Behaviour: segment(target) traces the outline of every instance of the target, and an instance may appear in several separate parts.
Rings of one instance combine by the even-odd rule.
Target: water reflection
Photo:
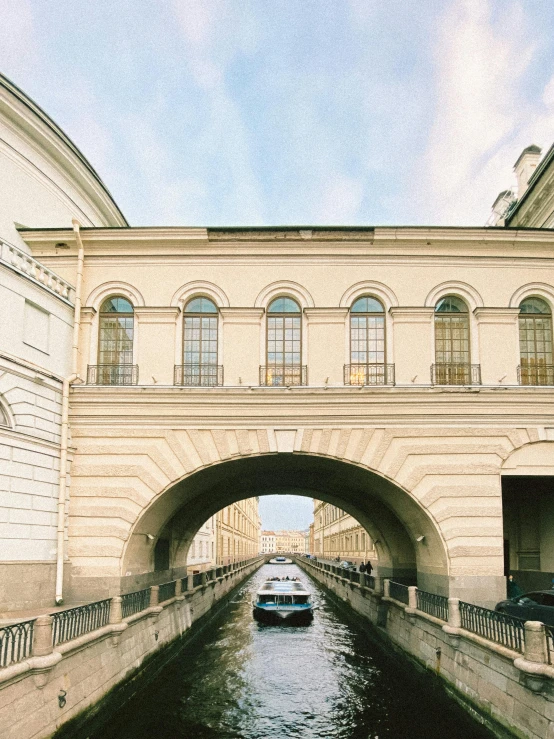
[[[479,739],[493,736],[478,725],[405,663],[382,653],[363,630],[347,622],[313,581],[294,565],[265,565],[253,576],[220,616],[157,677],[157,680],[89,739],[145,739],[149,737],[211,739],[329,738],[350,739]],[[304,626],[263,625],[253,621],[251,603],[260,582],[274,574],[300,576],[313,594],[314,603],[320,606],[311,625]]]

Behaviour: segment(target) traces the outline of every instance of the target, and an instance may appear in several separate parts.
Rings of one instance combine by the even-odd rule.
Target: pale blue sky
[[[298,530],[305,530],[313,520],[313,499],[294,495],[269,495],[260,497],[259,510],[262,521],[262,529],[269,530],[285,529]]]
[[[95,166],[132,225],[418,224],[482,225],[498,192],[513,183],[512,167],[522,148],[533,142],[547,148],[554,138],[554,0],[253,0],[0,0],[0,68],[59,123]]]

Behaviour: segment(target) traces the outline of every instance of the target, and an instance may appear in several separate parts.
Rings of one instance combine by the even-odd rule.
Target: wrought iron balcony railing
[[[87,384],[92,385],[116,386],[129,385],[136,385],[138,382],[138,365],[127,364],[115,365],[104,365],[88,365],[87,370]]]
[[[283,365],[281,366],[260,366],[260,375],[259,377],[261,386],[294,386],[307,385],[307,366],[303,365]]]
[[[480,365],[476,364],[456,363],[438,363],[431,365],[431,381],[433,385],[481,385],[481,370]]]
[[[179,386],[189,386],[210,387],[223,385],[223,366],[219,365],[187,364],[174,366],[174,385]]]
[[[395,385],[395,364],[374,363],[368,364],[358,363],[344,365],[344,384],[361,386],[370,385]]]
[[[521,365],[517,367],[518,383],[523,386],[549,386],[554,385],[554,365],[541,365],[527,366]]]

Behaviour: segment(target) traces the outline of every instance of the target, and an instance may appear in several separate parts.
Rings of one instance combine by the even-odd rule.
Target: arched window
[[[552,313],[549,305],[542,298],[531,297],[524,300],[520,305],[519,326],[520,360],[520,385],[554,385],[554,375],[552,337]]]
[[[350,365],[345,373],[345,383],[353,385],[373,385],[388,384],[391,378],[387,377],[386,364],[385,329],[385,315],[384,308],[380,301],[370,296],[365,296],[357,299],[350,308]]]
[[[473,375],[470,358],[469,321],[468,307],[462,299],[454,296],[446,296],[438,301],[435,307],[435,363],[433,367],[433,383],[441,385],[458,385],[479,384],[479,378]]]
[[[178,373],[181,368],[176,368],[175,384],[181,384],[191,386],[216,386],[222,384],[222,368],[218,366],[218,310],[213,301],[205,297],[197,297],[192,299],[186,304],[184,312],[183,363],[182,372]]]
[[[134,316],[133,306],[126,298],[119,296],[113,296],[103,302],[100,309],[99,321],[98,365],[94,374],[90,378],[90,370],[96,368],[89,368],[89,383],[103,385],[126,385],[137,384],[137,368],[133,364]]]
[[[306,368],[302,366],[302,319],[300,307],[296,301],[287,297],[280,297],[273,300],[268,307],[267,316],[266,360],[267,366],[262,368],[260,380],[262,385],[280,386],[301,385],[306,384]]]

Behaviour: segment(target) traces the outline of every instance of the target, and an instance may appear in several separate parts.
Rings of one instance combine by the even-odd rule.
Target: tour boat
[[[253,615],[256,620],[272,623],[278,623],[283,621],[296,622],[307,622],[313,619],[313,609],[310,593],[301,582],[293,580],[271,580],[265,582],[257,592],[255,601],[253,601]]]
[[[277,556],[275,557],[269,561],[269,564],[292,564],[292,560],[283,556]]]

